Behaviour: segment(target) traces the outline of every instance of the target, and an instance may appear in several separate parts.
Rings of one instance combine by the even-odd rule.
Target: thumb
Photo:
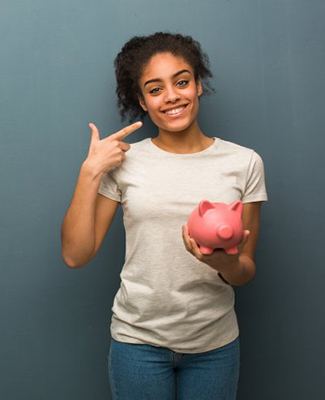
[[[90,146],[95,142],[100,140],[100,135],[98,130],[95,124],[93,123],[89,123],[88,125],[91,130],[91,139]]]
[[[244,236],[242,244],[244,245],[247,241],[250,234],[250,231],[249,230],[245,230],[244,232]]]
[[[243,237],[243,238],[241,242],[238,247],[241,253],[242,249],[246,243],[250,234],[250,231],[248,230],[244,230]]]

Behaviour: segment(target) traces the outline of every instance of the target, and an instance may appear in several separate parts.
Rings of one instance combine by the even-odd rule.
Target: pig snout
[[[233,228],[229,225],[225,224],[220,226],[219,226],[217,230],[217,237],[218,235],[220,239],[224,240],[228,240],[232,238],[234,233],[233,230]]]

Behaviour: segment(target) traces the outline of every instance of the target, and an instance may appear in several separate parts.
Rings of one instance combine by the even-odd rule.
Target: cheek
[[[194,87],[189,91],[189,96],[193,98],[194,99],[198,98],[198,94],[199,94],[197,89],[198,88]]]
[[[146,103],[148,110],[153,110],[153,111],[160,107],[160,105],[161,101],[160,101],[159,97],[151,97],[146,99]]]
[[[163,115],[159,110],[161,109],[162,105],[161,106],[161,101],[157,98],[152,98],[147,100],[146,101],[147,112],[151,118],[152,119],[156,121],[157,119],[158,118]]]

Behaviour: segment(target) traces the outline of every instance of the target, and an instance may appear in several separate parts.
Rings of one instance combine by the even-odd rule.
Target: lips
[[[186,108],[188,104],[184,105],[181,105],[168,110],[164,111],[165,114],[171,117],[175,117],[181,115]]]

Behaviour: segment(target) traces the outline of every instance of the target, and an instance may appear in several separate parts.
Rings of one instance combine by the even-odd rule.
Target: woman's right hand
[[[88,125],[91,130],[91,139],[87,157],[85,163],[97,173],[105,173],[121,165],[125,158],[125,152],[130,149],[130,144],[123,142],[123,139],[142,126],[142,122],[138,121],[102,139],[100,139],[99,131],[94,123],[89,123]]]

